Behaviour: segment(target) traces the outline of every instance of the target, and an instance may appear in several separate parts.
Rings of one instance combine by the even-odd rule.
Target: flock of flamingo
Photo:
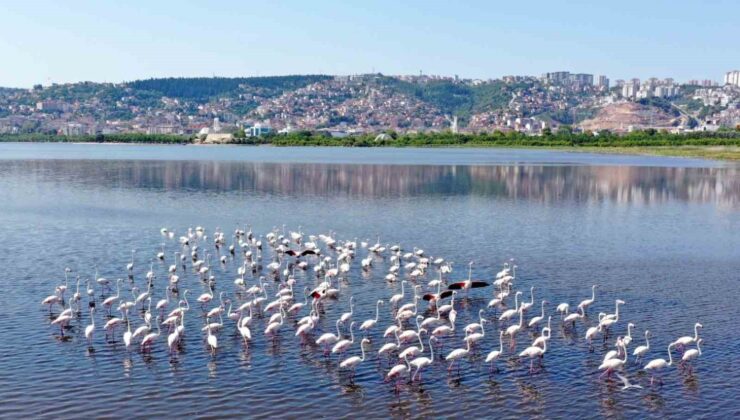
[[[228,245],[225,233],[217,228],[210,237],[200,226],[179,237],[164,227],[160,232],[166,242],[150,257],[143,287],[137,287],[134,274],[137,270],[136,251],[131,251],[131,261],[120,270],[128,276],[114,281],[98,275],[97,267],[93,278],[85,280],[77,275],[74,293],[70,288],[71,268],[64,269],[65,281],[40,303],[48,308],[50,324],[59,328],[60,338],[69,339],[64,330],[82,330],[92,352],[95,335],[104,332],[106,342],[115,342],[117,329],[126,349],[147,352],[164,342],[173,358],[180,350],[186,331],[185,319],[191,309],[186,283],[203,289],[192,304],[202,322],[201,332],[206,350],[215,355],[219,350],[219,335],[232,327],[247,349],[258,332],[275,341],[292,333],[302,346],[311,346],[329,358],[336,356],[338,366],[353,380],[355,369],[370,357],[366,350],[372,339],[380,340],[375,356],[384,367],[384,378],[398,388],[403,381],[421,382],[423,371],[435,363],[448,363],[448,373],[476,352],[486,334],[498,334],[499,344],[484,357],[491,375],[498,371],[496,362],[505,358],[528,360],[530,375],[542,370],[554,321],[575,332],[577,323],[587,324],[589,308],[595,305],[597,285],[591,286],[591,295],[572,308],[568,302],[556,305],[555,319],[545,311],[550,301],[535,302],[535,287],[529,287],[529,301],[522,298],[524,291],[513,291],[517,268],[512,259],[486,281],[472,279],[472,262],[468,266],[467,279],[452,281],[453,263],[429,256],[421,249],[405,250],[399,245],[337,240],[332,234],[307,235],[300,231],[273,230],[259,238],[248,228],[235,230]],[[700,323],[696,323],[693,335],[682,336],[669,344],[665,358],[654,358],[641,367],[651,374],[650,384],[663,383],[660,373],[674,365],[674,352],[678,352],[676,365],[691,373],[692,363],[701,356]],[[351,270],[357,259],[362,273],[368,273],[383,262],[389,267],[384,279],[399,292],[378,301],[358,302],[351,294]],[[604,353],[600,378],[615,373],[624,384],[623,389],[643,387],[630,382],[626,376],[634,323],[626,323],[626,334],[617,336],[613,350]],[[601,312],[583,336],[593,353],[593,340],[600,339],[606,344],[611,332],[624,324],[619,309],[626,302],[616,298],[614,313]],[[473,289],[490,287],[493,291],[491,301],[477,312],[478,318],[458,329],[456,304],[464,303]],[[238,274],[230,294],[215,291],[215,287],[226,288],[216,276],[218,265],[236,264]],[[644,331],[644,345],[635,346],[631,354],[637,364],[655,350],[650,345],[650,331]],[[376,317],[361,321],[355,319],[355,304],[373,305]],[[335,319],[327,319],[327,306],[348,306],[348,310]],[[517,340],[529,329],[534,341],[517,351]],[[157,280],[157,268],[167,271],[167,283]],[[89,306],[83,311],[83,294]],[[163,294],[155,300],[157,289]],[[54,315],[55,304],[61,311]],[[296,277],[297,270],[306,273]]]

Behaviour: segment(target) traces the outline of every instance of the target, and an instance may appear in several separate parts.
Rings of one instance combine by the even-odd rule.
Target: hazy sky
[[[740,67],[740,0],[715,1],[653,0],[606,2],[597,0],[539,1],[398,1],[271,1],[187,1],[78,1],[72,0],[2,1],[0,9],[0,86],[29,87],[35,83],[82,81],[120,81],[163,76],[238,76],[311,73],[350,74],[374,71],[389,74],[457,74],[462,77],[493,78],[508,74],[537,75],[547,71],[566,70],[608,75],[612,79],[634,77],[673,77],[679,80],[710,78],[719,81],[725,72]]]

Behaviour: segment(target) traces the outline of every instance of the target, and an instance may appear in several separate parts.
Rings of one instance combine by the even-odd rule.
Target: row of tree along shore
[[[706,146],[740,146],[740,131],[734,130],[711,132],[695,132],[676,134],[649,129],[621,135],[606,132],[594,133],[575,133],[565,130],[561,130],[555,133],[546,132],[539,136],[531,136],[515,132],[501,132],[470,134],[457,134],[449,132],[402,134],[389,131],[381,135],[376,134],[354,135],[343,137],[334,137],[324,132],[299,131],[287,134],[277,134],[258,137],[236,138],[230,144],[289,146],[385,147],[582,147],[647,147]],[[107,134],[71,136],[29,133],[31,134],[0,134],[0,142],[59,142],[82,143],[126,143],[149,144],[197,144],[201,141],[195,136],[132,133],[124,134]]]

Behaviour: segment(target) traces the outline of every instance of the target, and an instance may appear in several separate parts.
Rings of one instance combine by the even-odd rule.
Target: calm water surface
[[[324,417],[518,416],[537,417],[692,417],[727,418],[740,413],[737,321],[740,309],[740,167],[702,160],[579,154],[528,150],[416,149],[374,149],[370,150],[282,148],[0,144],[0,219],[4,249],[0,305],[0,416],[49,417],[175,415],[267,417],[277,415]],[[186,319],[187,333],[182,353],[171,359],[161,339],[149,355],[106,342],[99,327],[91,353],[81,331],[89,322],[89,313],[73,323],[68,342],[60,340],[40,302],[62,281],[64,266],[89,279],[96,264],[106,278],[124,277],[131,248],[139,249],[134,284],[145,285],[144,274],[162,239],[158,230],[165,226],[180,233],[196,225],[232,232],[237,225],[250,224],[260,234],[282,224],[311,233],[336,232],[337,239],[370,239],[411,248],[417,246],[456,263],[451,279],[466,278],[465,265],[473,259],[475,277],[490,279],[503,261],[515,257],[520,268],[514,288],[527,291],[535,285],[535,300],[576,304],[590,295],[590,284],[600,284],[588,325],[599,311],[613,312],[615,298],[625,299],[616,333],[624,334],[627,321],[637,324],[630,352],[641,343],[644,329],[653,331],[649,358],[666,357],[665,346],[679,336],[692,334],[695,321],[703,322],[704,352],[691,375],[668,369],[663,387],[647,387],[648,377],[630,362],[627,375],[646,389],[622,391],[618,383],[598,379],[597,368],[606,349],[600,345],[589,354],[581,323],[573,334],[556,324],[542,373],[532,374],[507,351],[498,374],[490,376],[482,358],[498,344],[498,334],[489,329],[479,353],[463,364],[460,373],[449,376],[442,362],[426,370],[423,384],[406,385],[395,395],[374,355],[359,367],[353,383],[315,348],[302,346],[287,321],[277,342],[265,340],[263,319],[253,329],[254,341],[247,350],[234,335],[231,323],[220,335],[221,350],[212,358],[203,343],[197,304]],[[348,309],[347,296],[356,296],[355,320],[373,318],[376,300],[400,291],[400,284],[383,281],[389,263],[378,259],[370,275],[360,274],[358,257],[341,300],[327,303],[318,331],[333,331],[335,319]],[[458,309],[458,327],[468,324],[491,297],[492,288],[474,290]],[[212,265],[218,289],[232,296],[238,261]],[[177,246],[168,241],[168,263],[156,263],[155,301],[162,297],[166,269]],[[378,349],[391,314],[385,307],[369,348]],[[189,271],[181,282],[191,290],[191,303],[205,288]],[[519,337],[518,352],[531,340],[529,331]],[[315,282],[310,275],[298,273],[299,284]],[[137,327],[141,322],[139,312],[131,317]],[[539,314],[538,302],[529,315]],[[356,344],[349,354],[360,354]],[[462,341],[458,330],[455,347]]]

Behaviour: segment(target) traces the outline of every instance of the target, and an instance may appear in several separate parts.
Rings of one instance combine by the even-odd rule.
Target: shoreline
[[[645,156],[656,156],[682,158],[690,158],[732,162],[740,161],[740,146],[695,146],[691,145],[679,146],[561,146],[557,145],[547,146],[484,144],[469,143],[465,144],[410,145],[383,145],[389,148],[454,148],[509,149],[548,150],[569,152]],[[293,145],[271,144],[207,143],[172,143],[118,142],[61,142],[39,141],[37,142],[1,142],[7,144],[46,143],[55,144],[88,145],[175,146],[214,147],[228,146],[251,147],[269,147],[280,148],[284,147],[337,148],[358,148],[349,146],[337,145],[313,145],[297,144]]]

